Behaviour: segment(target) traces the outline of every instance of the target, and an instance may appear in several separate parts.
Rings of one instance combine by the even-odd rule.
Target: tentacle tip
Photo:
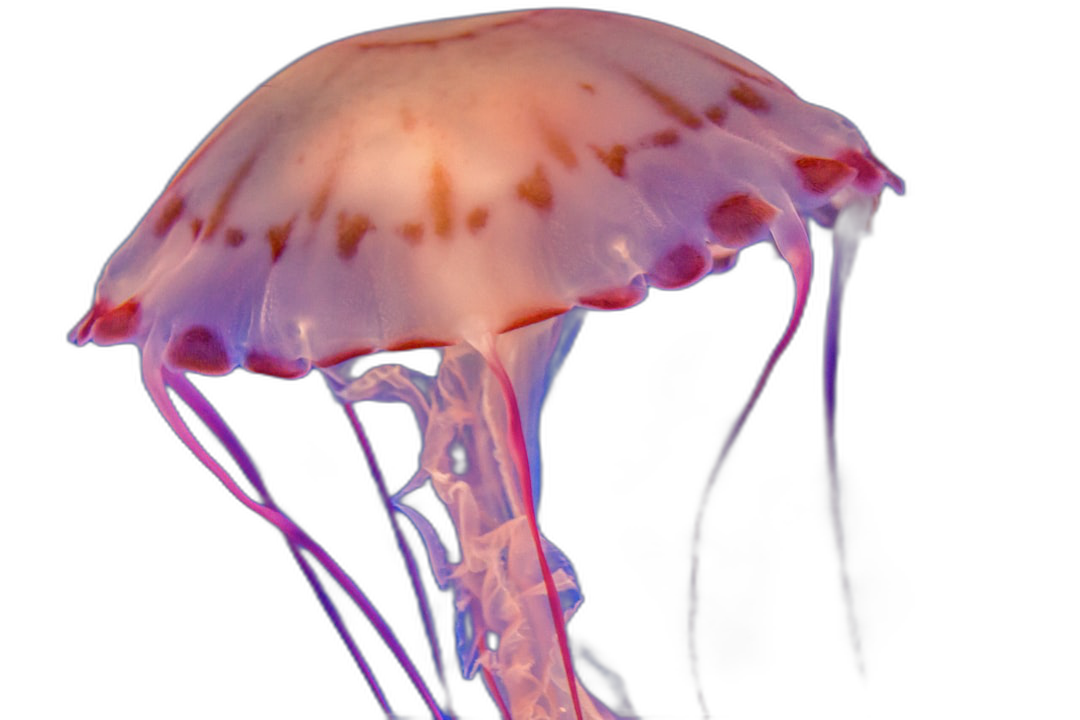
[[[904,180],[898,176],[891,173],[889,175],[889,179],[886,184],[893,189],[897,195],[902,196],[906,194],[906,184]]]

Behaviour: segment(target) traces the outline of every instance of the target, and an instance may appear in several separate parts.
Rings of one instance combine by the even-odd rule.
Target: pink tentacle
[[[489,669],[485,666],[481,666],[481,672],[485,683],[491,696],[495,701],[499,709],[502,720],[512,720],[512,716],[495,678]]]
[[[537,523],[529,463],[516,394],[512,383],[495,349],[493,338],[489,334],[477,348],[483,356],[502,388],[510,434],[510,450],[520,482],[520,491],[537,557],[544,583],[553,623],[559,644],[561,657],[573,704],[576,720],[582,720],[583,716],[576,677],[572,664],[564,617],[557,589],[547,561]]]
[[[847,542],[843,519],[843,491],[838,464],[836,426],[836,399],[839,356],[839,337],[843,294],[855,257],[860,237],[865,233],[874,210],[875,200],[865,196],[843,207],[834,226],[833,245],[833,262],[831,271],[825,336],[823,384],[825,411],[826,444],[829,479],[830,512],[834,541],[838,560],[841,589],[845,604],[849,637],[857,670],[864,678],[866,673],[859,620],[848,565]]]
[[[422,583],[416,561],[406,541],[397,518],[396,509],[387,489],[386,485],[372,448],[358,416],[351,404],[343,402],[342,405],[359,441],[367,463],[375,481],[380,497],[391,524],[399,550],[403,557],[418,604],[438,678],[445,688],[445,677],[440,648],[435,631],[430,605]]]
[[[169,370],[157,361],[160,357],[149,348],[143,352],[143,379],[148,392],[159,411],[177,436],[238,501],[278,529],[291,544],[311,554],[327,571],[358,607],[393,653],[399,664],[436,718],[443,720],[449,716],[441,710],[419,673],[391,629],[374,606],[359,587],[327,552],[289,518],[277,509],[263,504],[250,497],[200,443],[181,416],[166,389],[185,385],[180,375]]]
[[[724,462],[763,391],[776,365],[796,333],[807,303],[812,272],[813,258],[805,222],[790,205],[774,224],[773,233],[777,247],[791,270],[795,284],[795,297],[790,318],[782,336],[770,354],[760,373],[752,391],[728,433],[709,474],[698,505],[694,523],[689,591],[690,603],[688,616],[689,650],[691,665],[699,705],[705,717],[709,715],[702,688],[696,638],[698,608],[697,601],[700,566],[700,547],[704,521],[704,512]]]
[[[201,392],[183,374],[167,373],[166,386],[171,387],[208,427],[223,445],[259,494],[263,505],[275,510],[280,510],[271,496],[252,460],[229,427]],[[336,607],[308,560],[294,541],[286,536],[287,543],[294,558],[353,659],[383,711],[388,714],[392,713],[389,703],[370,666],[359,649]]]

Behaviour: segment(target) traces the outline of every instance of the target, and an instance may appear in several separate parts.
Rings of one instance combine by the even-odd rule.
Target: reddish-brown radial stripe
[[[856,171],[855,184],[866,191],[873,192],[879,190],[884,176],[880,169],[863,154],[854,150],[849,150],[838,155],[837,160],[850,167]]]
[[[433,220],[433,232],[440,237],[449,237],[452,231],[451,199],[450,195],[451,189],[449,177],[441,164],[437,162],[432,165],[429,199]]]
[[[399,230],[402,237],[411,245],[416,246],[423,240],[424,228],[423,223],[413,222],[403,224]]]
[[[256,155],[254,152],[238,169],[231,178],[225,189],[218,198],[217,202],[209,218],[204,239],[211,239],[226,216],[230,204],[240,186],[249,174],[255,162]]]
[[[584,82],[579,82],[579,87],[590,94],[595,94],[596,91],[594,86],[590,83]]]
[[[711,208],[707,220],[719,244],[725,247],[737,250],[764,238],[772,221],[779,212],[777,208],[760,198],[744,193],[740,193],[728,197]]]
[[[518,197],[539,210],[549,210],[553,204],[553,193],[551,185],[542,166],[538,164],[532,174],[519,182],[516,188]]]
[[[471,232],[475,234],[485,227],[487,223],[489,215],[488,209],[484,207],[476,207],[470,211],[466,219],[467,226]]]
[[[634,282],[626,286],[613,288],[579,298],[579,303],[584,307],[602,310],[615,310],[627,308],[637,304],[644,300],[647,294],[647,286],[639,276]]]
[[[625,177],[626,165],[626,157],[628,153],[627,147],[621,144],[617,144],[606,150],[602,148],[593,146],[593,150],[600,161],[617,177]]]
[[[308,210],[309,218],[314,222],[319,222],[327,209],[331,188],[333,183],[331,179],[327,179],[320,187],[313,200]]]
[[[361,356],[367,355],[375,352],[375,348],[370,346],[357,346],[337,352],[314,361],[313,365],[320,368],[331,367],[345,361]]]
[[[294,221],[291,218],[289,221],[272,227],[267,231],[267,240],[270,247],[272,263],[276,263],[280,258],[286,247],[293,228]]]
[[[118,306],[102,313],[95,321],[93,325],[93,332],[95,341],[100,343],[119,342],[131,337],[137,331],[140,312],[140,304],[137,299],[132,298]]]
[[[666,253],[652,268],[648,274],[649,284],[662,289],[674,289],[684,287],[699,279],[708,271],[711,258],[704,249],[690,244],[685,243],[676,246]]]
[[[164,238],[169,232],[182,214],[184,209],[185,204],[184,199],[178,196],[174,196],[167,201],[155,220],[153,228],[155,235],[160,238]]]
[[[418,349],[443,347],[453,344],[449,341],[430,338],[416,337],[418,338],[410,338],[387,345],[385,350],[393,352]]]
[[[707,107],[704,112],[705,116],[714,124],[718,126],[722,126],[726,120],[727,114],[727,110],[722,106],[718,104],[714,104]]]
[[[203,219],[199,218],[192,218],[190,225],[192,233],[192,239],[197,240],[201,234],[204,224]]]
[[[726,69],[748,79],[756,80],[763,83],[772,84],[768,77],[752,73],[736,64],[709,53],[695,48],[698,53],[704,57]]]
[[[569,142],[565,136],[543,123],[541,125],[545,143],[549,151],[562,165],[568,169],[573,169],[577,167],[578,161],[576,156]]]
[[[703,125],[702,120],[688,107],[671,95],[665,92],[654,85],[640,78],[634,77],[639,86],[660,108],[664,113],[673,118],[688,128],[697,129]]]
[[[167,354],[170,364],[178,368],[190,370],[209,375],[218,375],[227,373],[232,367],[224,343],[214,331],[204,326],[194,326],[187,329],[184,333],[170,341]]]
[[[338,215],[337,232],[337,253],[341,259],[347,260],[356,255],[360,242],[368,231],[373,228],[369,216],[359,213],[349,214],[340,211]]]
[[[565,313],[571,308],[563,306],[561,307],[552,307],[536,309],[525,313],[509,323],[498,331],[498,334],[505,333],[529,325],[540,322]]]
[[[277,377],[289,379],[297,378],[307,374],[311,366],[310,362],[304,359],[287,360],[270,354],[258,351],[249,351],[245,359],[244,368],[252,372]]]
[[[795,165],[801,176],[802,182],[805,188],[814,193],[821,194],[830,193],[849,181],[856,174],[855,170],[844,163],[830,158],[807,156],[800,156],[795,161]]]
[[[246,238],[245,233],[237,228],[231,227],[226,229],[225,234],[225,243],[231,247],[239,247],[245,242]]]
[[[754,89],[749,85],[743,82],[740,82],[729,91],[729,97],[743,107],[756,113],[761,113],[766,112],[769,108],[768,102]]]
[[[668,129],[654,133],[645,144],[655,147],[668,147],[676,145],[679,141],[679,135],[677,131],[673,129]]]

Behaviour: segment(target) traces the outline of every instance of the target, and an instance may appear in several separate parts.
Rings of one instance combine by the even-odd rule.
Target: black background
[[[194,148],[258,84],[315,46],[379,27],[509,8],[489,5],[444,6],[433,12],[312,7],[246,18],[226,12],[66,17],[30,68],[52,86],[27,132],[46,138],[44,161],[24,194],[47,199],[32,245],[38,267],[51,268],[31,311],[38,371],[14,394],[34,397],[24,414],[27,501],[16,521],[26,566],[17,590],[33,609],[24,667],[31,676],[61,678],[65,693],[38,695],[42,706],[98,707],[123,717],[205,709],[369,715],[375,703],[274,530],[235,501],[174,437],[143,390],[134,347],[76,349],[64,338],[91,304],[96,275]],[[870,680],[855,680],[843,623],[826,509],[821,391],[821,357],[830,252],[828,233],[813,231],[816,271],[807,317],[768,387],[712,500],[703,566],[702,670],[711,707],[793,705],[834,709],[901,702],[911,689],[956,680],[960,634],[941,630],[958,606],[944,587],[965,571],[962,552],[945,529],[962,463],[955,435],[963,398],[946,389],[972,300],[952,289],[956,271],[934,260],[935,245],[946,240],[939,219],[948,188],[940,139],[958,119],[945,112],[944,41],[915,18],[767,9],[695,13],[668,2],[669,8],[618,8],[692,30],[752,59],[809,101],[837,110],[858,126],[879,159],[907,182],[906,196],[886,193],[853,275],[843,318],[838,448],[847,497],[848,534]],[[685,635],[690,521],[719,444],[786,323],[794,293],[786,266],[763,246],[744,253],[736,270],[675,293],[652,290],[647,301],[630,311],[591,314],[553,387],[543,420],[541,529],[575,564],[586,601],[570,625],[570,637],[622,677],[638,712],[696,718]],[[239,373],[198,383],[251,451],[283,509],[326,546],[370,596],[429,677],[416,614],[384,520],[345,418],[317,374],[291,383]],[[409,436],[405,413],[364,411],[379,456],[398,487],[415,468],[418,439]],[[424,712],[362,620],[354,620],[358,638],[401,712]],[[495,717],[479,681],[452,688],[465,717]],[[449,596],[432,595],[452,675]]]

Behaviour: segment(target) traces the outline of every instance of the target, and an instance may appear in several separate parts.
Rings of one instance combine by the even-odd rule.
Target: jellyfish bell
[[[721,452],[716,471],[800,321],[813,268],[807,221],[835,228],[840,270],[833,273],[834,296],[838,299],[855,239],[864,233],[885,186],[902,193],[902,182],[875,158],[854,125],[830,110],[807,104],[768,72],[722,46],[682,30],[635,17],[583,10],[536,10],[412,25],[346,38],[304,56],[259,87],[221,123],[174,176],[157,202],[110,260],[99,281],[93,306],[69,336],[76,344],[137,344],[147,390],[172,429],[244,505],[278,527],[381,707],[390,714],[392,705],[311,567],[319,564],[365,614],[435,717],[445,715],[442,703],[355,580],[274,502],[239,440],[185,374],[226,375],[236,368],[288,379],[320,371],[347,414],[379,484],[380,473],[352,404],[365,401],[400,402],[411,408],[423,441],[417,472],[403,488],[381,490],[416,591],[438,676],[443,672],[430,611],[398,517],[403,515],[422,541],[434,580],[456,600],[456,653],[465,676],[480,675],[503,716],[602,718],[616,716],[576,680],[565,625],[582,601],[572,564],[539,528],[539,417],[546,390],[574,341],[584,310],[621,310],[643,301],[650,287],[672,291],[731,268],[741,250],[771,241],[792,270],[796,290],[792,315]],[[166,389],[172,389],[216,435],[256,492],[247,493],[192,435]],[[379,365],[354,378],[350,362],[377,352],[438,347],[443,356],[434,376],[396,365]],[[452,518],[461,557],[453,561],[433,524],[404,500],[429,482]]]

